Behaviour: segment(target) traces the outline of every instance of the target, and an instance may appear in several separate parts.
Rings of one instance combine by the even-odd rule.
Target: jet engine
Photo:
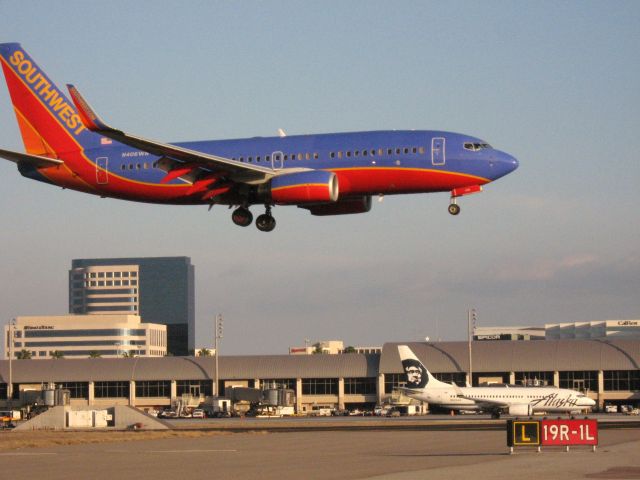
[[[259,195],[268,197],[274,203],[280,205],[293,205],[335,202],[338,200],[339,190],[338,179],[335,173],[321,170],[314,170],[280,175],[272,178],[263,188]]]
[[[528,404],[517,404],[515,405],[510,405],[508,408],[508,414],[514,416],[528,416],[532,415],[532,406]]]

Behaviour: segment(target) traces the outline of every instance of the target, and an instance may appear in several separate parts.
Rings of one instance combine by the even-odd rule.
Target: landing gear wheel
[[[448,212],[452,215],[458,215],[460,212],[460,206],[452,203],[453,204],[450,204],[448,208]]]
[[[260,231],[267,232],[273,231],[276,225],[276,220],[268,213],[264,213],[266,214],[259,215],[256,220],[256,226]]]
[[[232,220],[236,225],[244,227],[249,226],[253,220],[253,216],[249,209],[245,207],[240,207],[233,211],[232,216]]]

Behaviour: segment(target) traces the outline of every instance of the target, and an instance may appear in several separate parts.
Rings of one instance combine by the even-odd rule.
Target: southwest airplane
[[[18,43],[0,44],[0,59],[26,151],[22,153],[0,149],[0,156],[16,163],[21,174],[28,178],[96,195],[134,201],[167,204],[219,204],[233,207],[232,220],[238,226],[248,226],[253,222],[250,205],[264,205],[265,213],[257,216],[256,225],[260,231],[272,231],[276,225],[270,209],[276,205],[293,205],[309,210],[312,215],[332,215],[362,213],[370,210],[372,196],[450,191],[449,211],[453,216],[459,213],[458,197],[482,191],[482,186],[515,170],[519,163],[513,156],[495,149],[484,141],[467,135],[437,131],[377,131],[290,136],[266,137],[167,144],[139,137],[108,126],[93,111],[74,86],[68,85],[71,102]]]
[[[553,387],[524,387],[501,384],[496,386],[476,387],[463,387],[439,381],[431,374],[408,346],[399,344],[398,349],[404,372],[407,377],[407,385],[402,390],[407,396],[452,410],[472,410],[491,412],[493,418],[499,418],[501,413],[505,412],[510,415],[523,416],[530,415],[536,412],[546,412],[550,413],[561,412],[568,413],[589,410],[595,405],[595,401],[578,391]]]

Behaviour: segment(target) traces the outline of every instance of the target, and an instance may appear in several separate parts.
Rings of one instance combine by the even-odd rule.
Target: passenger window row
[[[364,150],[344,151],[330,152],[330,158],[343,158],[343,156],[348,157],[370,156],[372,157],[385,155],[385,151],[386,149],[386,155],[390,156],[394,154],[398,155],[403,154],[425,154],[425,148],[421,146],[422,147],[398,147],[394,149],[392,148],[383,149],[383,148]]]
[[[149,162],[145,162],[141,163],[134,163],[122,164],[120,168],[121,168],[122,171],[131,170],[139,170],[143,169],[146,170],[150,168],[157,168],[158,164],[158,162],[154,162],[154,163],[150,165]]]
[[[364,156],[381,156],[385,155],[415,154],[425,154],[425,147],[420,147],[404,147],[390,148],[366,149],[360,150],[332,151],[329,155],[331,159],[336,158],[340,159],[345,157],[347,158]],[[320,155],[316,152],[311,153],[300,153],[282,154],[283,161],[292,160],[303,160],[318,159]],[[232,160],[239,160],[241,163],[246,161],[250,163],[254,161],[259,162],[263,159],[266,163],[271,161],[271,155],[262,156],[250,156],[232,157]],[[276,160],[280,161],[280,155],[276,155]]]
[[[302,153],[282,154],[282,159],[286,161],[287,160],[303,160],[318,159],[320,155],[316,152],[312,153]],[[232,157],[232,160],[238,160],[241,162],[246,162],[253,163],[254,161],[260,163],[263,159],[265,163],[271,161],[271,155],[259,156],[248,156]],[[281,154],[276,154],[276,160],[280,161],[281,157]]]
[[[407,147],[368,149],[359,150],[333,151],[329,153],[330,159],[336,159],[359,157],[371,157],[388,155],[388,156],[404,154],[425,154],[425,147]],[[320,155],[316,152],[311,153],[306,152],[304,153],[276,154],[275,160],[280,161],[281,159],[285,161],[290,160],[317,160]],[[150,162],[122,164],[120,168],[122,171],[131,170],[146,170],[150,168],[158,168],[158,161],[148,164]],[[232,157],[232,160],[251,163],[255,162],[260,163],[263,161],[267,163],[271,162],[271,155],[258,156],[248,156]],[[467,143],[464,147],[467,148]]]

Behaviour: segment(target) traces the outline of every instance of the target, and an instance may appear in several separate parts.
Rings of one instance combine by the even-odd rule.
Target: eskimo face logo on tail
[[[63,94],[57,90],[55,86],[49,81],[32,60],[27,57],[24,52],[20,50],[16,50],[9,58],[10,64],[14,67],[14,71],[18,73],[47,107],[58,117],[62,125],[66,126],[75,136],[79,135],[85,128],[79,116],[71,105],[66,100]]]
[[[417,360],[411,359],[404,359],[402,363],[404,371],[407,377],[407,388],[423,388],[427,385],[428,381],[428,377],[427,373],[425,369]]]

